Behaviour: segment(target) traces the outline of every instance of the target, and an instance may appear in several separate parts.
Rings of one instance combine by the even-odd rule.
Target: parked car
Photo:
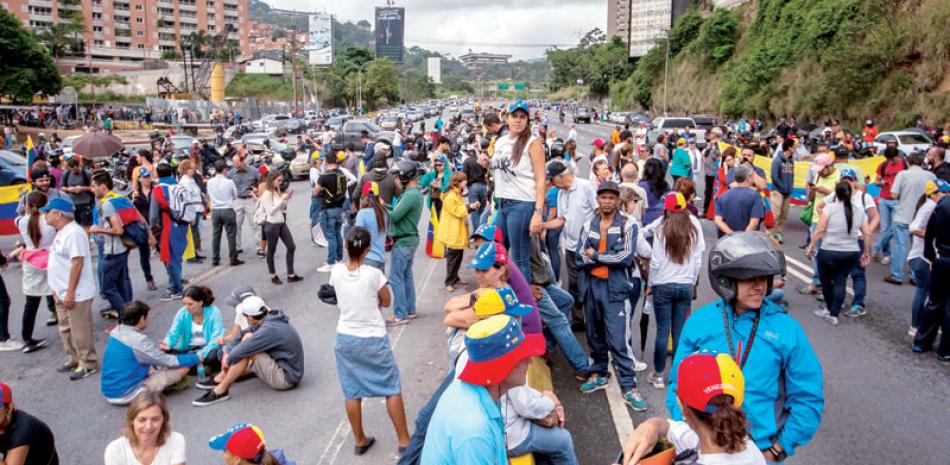
[[[692,118],[696,125],[697,129],[700,129],[704,131],[709,131],[716,126],[716,122],[715,118],[707,116],[695,116]]]
[[[919,151],[927,151],[933,142],[928,136],[915,131],[894,131],[880,133],[874,140],[873,144],[879,154],[882,153],[888,141],[897,141],[897,148],[906,155]]]
[[[381,119],[379,125],[381,129],[388,130],[394,130],[403,124],[402,119],[396,116],[390,115],[391,116],[386,116]]]
[[[25,157],[17,153],[6,150],[0,150],[0,186],[6,186],[26,183],[27,161]]]
[[[310,158],[311,154],[304,152],[299,152],[293,160],[291,161],[289,166],[292,177],[296,179],[304,178],[309,176],[310,162]]]
[[[590,110],[586,108],[579,108],[574,111],[573,115],[573,119],[575,123],[581,123],[590,124],[592,117]]]
[[[331,144],[332,151],[344,150],[348,144],[352,144],[358,152],[365,149],[365,145],[362,141],[362,133],[365,131],[369,133],[371,140],[375,140],[380,136],[388,133],[391,141],[392,139],[392,131],[385,131],[370,120],[359,119],[355,119],[346,122],[338,132]]]
[[[655,144],[658,136],[665,133],[673,133],[677,131],[687,131],[691,133],[695,139],[698,148],[703,149],[706,145],[705,130],[697,128],[695,121],[691,118],[683,117],[660,117],[653,120],[652,127],[647,133],[647,145],[651,147]]]

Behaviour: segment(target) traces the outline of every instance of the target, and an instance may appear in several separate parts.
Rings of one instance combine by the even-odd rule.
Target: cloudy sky
[[[508,0],[396,0],[396,6],[406,7],[406,43],[457,56],[464,54],[470,49],[474,51],[511,54],[517,59],[542,57],[545,49],[552,45],[575,45],[584,33],[596,27],[606,30],[607,0],[532,0],[519,2]],[[273,7],[303,11],[327,11],[341,20],[357,21],[363,19],[373,23],[374,6],[385,6],[385,0],[349,0],[334,2],[307,0],[263,0]]]

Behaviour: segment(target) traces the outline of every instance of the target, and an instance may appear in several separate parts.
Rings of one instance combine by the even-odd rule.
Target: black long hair
[[[847,230],[849,234],[852,232],[853,226],[853,215],[854,217],[852,202],[851,203],[852,189],[850,183],[846,181],[840,181],[835,187],[835,195],[838,202],[841,202],[844,210],[847,226]]]
[[[26,202],[26,206],[30,216],[28,224],[28,234],[35,248],[39,248],[42,237],[42,232],[40,226],[40,220],[41,214],[38,210],[47,204],[48,199],[46,195],[38,191],[27,194]]]
[[[529,113],[525,128],[519,135],[514,144],[512,149],[511,160],[512,168],[519,164],[521,156],[525,149],[532,134],[531,129],[531,118]],[[523,110],[515,110],[519,112]]]
[[[659,159],[651,158],[645,161],[643,172],[642,180],[646,182],[655,195],[659,196],[669,191],[670,189],[668,184],[665,179],[666,172],[663,164]]]
[[[350,229],[345,240],[345,245],[349,259],[353,261],[357,261],[362,257],[366,250],[371,247],[371,236],[369,232],[365,227],[356,226]]]

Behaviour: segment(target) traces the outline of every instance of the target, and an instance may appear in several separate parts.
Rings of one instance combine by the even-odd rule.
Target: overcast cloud
[[[576,44],[584,33],[596,27],[606,30],[607,1],[601,0],[532,0],[524,2],[497,0],[404,0],[396,2],[396,6],[406,7],[406,46],[417,45],[427,49],[458,56],[469,51],[511,54],[516,59],[539,58],[550,45]],[[354,0],[337,2],[315,2],[311,0],[263,0],[273,7],[303,11],[327,11],[341,20],[357,21],[363,19],[373,23],[374,6],[385,6],[385,1]],[[494,45],[493,44],[538,44],[533,47]]]

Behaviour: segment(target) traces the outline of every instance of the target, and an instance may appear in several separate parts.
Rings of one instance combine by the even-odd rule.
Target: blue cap
[[[474,258],[470,261],[469,268],[484,271],[489,269],[496,264],[508,264],[508,256],[507,251],[503,245],[492,242],[486,242],[479,247]]]
[[[151,177],[151,171],[147,168],[143,166],[143,167],[138,168],[138,173],[139,177]]]
[[[74,214],[75,210],[73,202],[67,199],[63,198],[52,198],[47,204],[47,205],[39,209],[40,212],[47,212],[55,210],[70,214]]]
[[[521,110],[530,115],[530,111],[527,103],[522,100],[523,99],[519,99],[509,104],[507,114],[511,114],[518,110]]]
[[[481,225],[472,233],[471,238],[479,237],[488,241],[495,241],[495,237],[497,233],[497,227],[493,224],[486,224]]]
[[[849,178],[852,180],[856,180],[857,176],[854,170],[850,168],[844,168],[840,170],[840,179]]]

